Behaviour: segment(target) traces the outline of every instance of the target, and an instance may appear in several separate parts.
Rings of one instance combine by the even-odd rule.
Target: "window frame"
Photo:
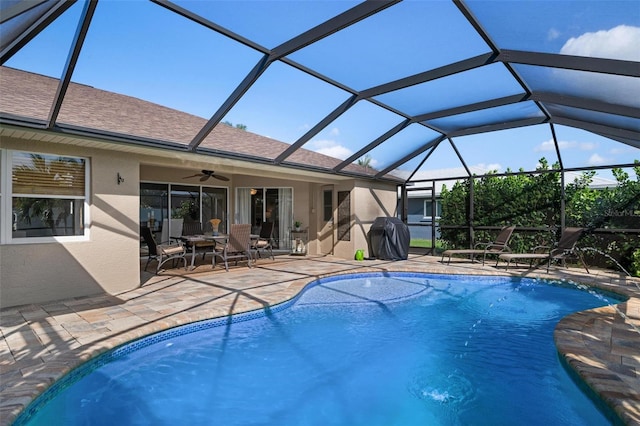
[[[427,205],[432,203],[432,199],[431,198],[427,198],[423,200],[423,220],[427,219],[429,220],[433,219],[431,214],[427,214],[428,210]],[[439,219],[441,218],[441,214],[442,208],[441,199],[435,199],[434,203],[436,207],[435,210],[436,215],[435,213],[434,219],[438,220]],[[433,212],[433,206],[432,208],[432,214]]]
[[[16,245],[25,244],[58,243],[90,241],[90,191],[91,185],[90,180],[91,162],[89,157],[74,155],[62,154],[53,152],[33,151],[17,149],[0,149],[0,210],[2,218],[13,218],[13,201],[15,197],[32,198],[40,198],[65,199],[82,200],[83,218],[82,223],[83,231],[82,235],[71,235],[28,237],[14,237],[12,227],[13,221],[8,219],[0,222],[0,244],[9,244]],[[14,153],[36,154],[46,156],[59,156],[84,160],[84,194],[80,196],[49,194],[13,194],[13,161]]]
[[[223,189],[225,193],[225,202],[226,210],[224,213],[225,218],[223,222],[225,227],[230,219],[230,195],[231,189],[229,186],[221,185],[204,185],[200,183],[191,185],[187,184],[170,181],[140,180],[138,185],[140,193],[143,185],[149,184],[154,185],[166,185],[167,193],[167,204],[168,210],[163,213],[167,215],[161,218],[155,217],[155,220],[162,221],[163,218],[169,219],[174,218],[172,214],[172,201],[173,186],[189,186],[198,187],[198,205],[199,217],[198,221],[202,223],[203,219],[204,219],[203,194],[205,188],[214,189]],[[139,223],[145,222],[140,205],[140,216],[138,219]],[[222,232],[226,232],[224,228]]]

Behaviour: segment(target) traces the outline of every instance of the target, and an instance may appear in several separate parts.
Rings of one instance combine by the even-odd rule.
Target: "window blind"
[[[14,152],[12,160],[12,182],[14,194],[53,195],[76,196],[81,197],[85,195],[85,160],[80,158],[68,157],[19,152]]]

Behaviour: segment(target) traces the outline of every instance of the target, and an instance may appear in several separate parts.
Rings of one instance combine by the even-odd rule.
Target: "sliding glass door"
[[[153,233],[157,233],[161,231],[163,220],[169,217],[169,184],[145,183],[141,183],[140,188],[140,225],[149,227]]]
[[[221,220],[219,230],[225,233],[228,229],[228,212],[227,208],[228,194],[228,188],[211,187],[192,185],[184,185],[165,183],[140,183],[140,226],[149,226],[155,234],[158,242],[162,240],[163,236],[175,235],[175,230],[167,229],[163,230],[163,226],[171,227],[172,221],[168,219],[181,219],[183,224],[193,225],[185,229],[199,229],[203,232],[211,231],[210,220],[216,218]]]
[[[263,222],[274,222],[274,237],[277,248],[288,248],[289,236],[288,234],[292,223],[293,206],[292,199],[292,188],[237,188],[236,207],[236,213],[237,223],[252,223],[252,233],[258,233]]]
[[[205,224],[205,230],[210,230],[210,219],[220,219],[219,230],[225,234],[228,230],[227,194],[227,188],[222,188],[202,187],[201,217],[202,223]]]

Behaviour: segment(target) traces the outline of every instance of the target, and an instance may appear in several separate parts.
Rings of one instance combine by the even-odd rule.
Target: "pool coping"
[[[640,425],[640,385],[640,357],[637,349],[640,336],[633,328],[640,326],[640,280],[624,278],[616,275],[610,276],[596,275],[582,276],[563,270],[561,274],[547,274],[537,269],[534,276],[545,279],[561,279],[568,275],[571,280],[629,297],[627,301],[616,306],[625,313],[626,319],[622,318],[613,307],[598,308],[570,315],[562,319],[556,329],[554,337],[558,351],[567,363],[590,388],[619,416],[622,423],[632,425]],[[227,318],[231,315],[251,311],[246,310],[224,315],[212,315],[197,311],[184,315],[180,312],[157,321],[150,321],[125,333],[115,335],[105,340],[80,346],[53,357],[40,368],[22,370],[22,379],[3,387],[0,393],[2,400],[2,424],[10,424],[33,401],[58,380],[85,362],[133,340],[193,322]],[[529,271],[506,272],[491,268],[487,269],[483,267],[473,272],[463,268],[451,267],[424,268],[425,264],[410,265],[403,262],[383,262],[372,267],[347,261],[338,260],[354,267],[353,269],[317,273],[312,276],[292,281],[287,297],[262,307],[267,309],[294,299],[311,283],[317,279],[353,273],[384,272],[418,272],[475,275],[512,276],[532,276]],[[3,372],[7,365],[3,361]]]

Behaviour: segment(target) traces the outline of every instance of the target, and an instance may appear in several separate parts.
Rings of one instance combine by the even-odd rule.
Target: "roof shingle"
[[[71,83],[64,98],[57,123],[130,136],[134,136],[157,141],[175,143],[187,146],[208,121],[204,118],[189,114],[136,98],[99,89],[83,84]],[[3,95],[0,99],[0,114],[8,114],[29,119],[47,120],[59,80],[54,78],[6,67],[0,67],[0,85],[3,89]],[[201,148],[214,150],[223,153],[273,160],[290,146],[283,142],[224,124],[218,124],[200,145]],[[288,158],[288,162],[306,165],[329,170],[340,164],[342,160],[301,148]],[[353,164],[345,169],[351,172],[370,176],[374,170]]]

